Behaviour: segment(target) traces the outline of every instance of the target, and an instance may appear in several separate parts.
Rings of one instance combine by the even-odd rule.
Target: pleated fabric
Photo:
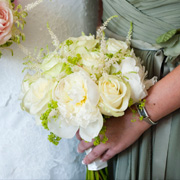
[[[135,51],[136,55],[142,59],[145,66],[148,71],[148,79],[156,75],[160,79],[161,75],[165,76],[170,71],[179,64],[180,60],[179,56],[180,54],[180,35],[178,34],[165,44],[157,46],[156,41],[157,37],[173,29],[180,29],[180,0],[103,0],[103,21],[106,21],[110,17],[117,14],[119,18],[115,18],[110,21],[107,27],[106,35],[117,39],[121,39],[127,36],[130,26],[130,22],[133,22],[133,28],[132,45]],[[180,152],[180,108],[166,117],[159,121],[158,125],[151,128],[142,135],[137,142],[115,157],[113,166],[114,170],[114,180],[165,180],[163,179],[171,180],[180,180]],[[173,59],[173,61],[169,61],[169,59]],[[166,53],[168,49],[169,54]],[[162,70],[164,67],[164,73]]]
[[[130,22],[133,22],[133,39],[140,39],[147,42],[154,44],[157,37],[172,29],[176,29],[180,28],[179,24],[180,24],[180,0],[128,0],[130,1],[122,0],[103,0],[103,9],[104,7],[103,16],[104,20],[109,17],[113,15],[118,15],[118,18],[113,19],[109,24],[108,27],[110,29],[114,32],[123,35],[121,36],[126,36],[130,26]]]

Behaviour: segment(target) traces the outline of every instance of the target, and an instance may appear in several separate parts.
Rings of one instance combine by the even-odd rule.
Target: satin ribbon
[[[90,164],[86,165],[88,166],[88,170],[95,171],[101,170],[102,169],[108,166],[107,162],[104,162],[99,159],[101,158],[99,158],[97,159]],[[92,150],[94,148],[88,148],[90,149],[86,150],[86,154],[89,154]]]

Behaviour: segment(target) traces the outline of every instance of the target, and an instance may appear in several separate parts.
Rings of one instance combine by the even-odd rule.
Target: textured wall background
[[[75,138],[70,140],[62,140],[58,146],[56,147],[47,140],[48,132],[41,127],[36,126],[34,118],[21,110],[19,97],[22,79],[24,75],[22,72],[23,67],[22,63],[25,56],[17,46],[13,44],[14,56],[12,57],[9,51],[3,51],[3,55],[0,61],[0,179],[58,179],[62,180],[69,179],[84,179],[85,175],[85,168],[81,163],[82,159],[84,155],[79,155],[76,151],[78,142]],[[94,34],[97,20],[97,0],[44,0],[44,2],[30,12],[27,18],[27,24],[24,30],[26,36],[26,40],[23,44],[28,50],[33,51],[34,47],[44,47],[51,44],[51,39],[46,27],[47,22],[58,37],[60,41],[64,40],[70,36],[79,36],[83,30],[87,34],[91,33]],[[23,6],[33,1],[31,0],[18,0]]]

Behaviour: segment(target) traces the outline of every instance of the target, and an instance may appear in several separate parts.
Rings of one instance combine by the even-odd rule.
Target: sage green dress
[[[133,22],[133,27],[132,46],[135,50],[137,56],[141,57],[148,72],[148,77],[157,76],[159,79],[178,65],[180,61],[180,12],[180,0],[103,0],[103,21],[106,21],[110,17],[117,14],[119,18],[115,18],[110,21],[105,32],[108,37],[112,37],[123,40],[127,36],[130,26],[130,22]],[[180,180],[180,108],[178,110],[159,121],[158,125],[154,126],[144,133],[137,142],[114,158],[114,180],[126,180],[133,179],[142,180],[157,179],[161,180],[165,179],[174,180]],[[159,39],[160,44],[156,43],[156,39],[161,35],[169,32],[167,35]]]

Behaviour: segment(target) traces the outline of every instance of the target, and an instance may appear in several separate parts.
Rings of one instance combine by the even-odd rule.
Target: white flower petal
[[[98,111],[100,110],[98,110],[96,118],[98,119],[96,121],[89,124],[86,129],[81,127],[80,126],[80,130],[79,132],[82,139],[84,139],[84,140],[89,142],[93,140],[92,139],[96,137],[96,135],[97,137],[99,133],[102,128],[103,124],[103,118],[100,112]]]
[[[110,116],[120,116],[124,115],[124,111],[128,108],[129,99],[130,99],[131,90],[129,84],[122,78],[118,77],[114,75],[109,75],[101,78],[100,77],[99,84],[100,99],[99,106],[100,110],[102,114]]]
[[[87,93],[89,101],[92,105],[92,106],[96,106],[98,103],[100,96],[98,90],[98,86],[94,83],[96,82],[92,81],[89,77],[89,79],[87,79],[87,85],[88,93],[87,91],[88,95]]]
[[[78,127],[76,126],[72,126],[67,124],[65,120],[62,120],[64,119],[60,116],[57,120],[53,119],[50,120],[50,122],[48,122],[48,126],[49,130],[58,136],[62,138],[72,138],[76,133],[78,129]]]

